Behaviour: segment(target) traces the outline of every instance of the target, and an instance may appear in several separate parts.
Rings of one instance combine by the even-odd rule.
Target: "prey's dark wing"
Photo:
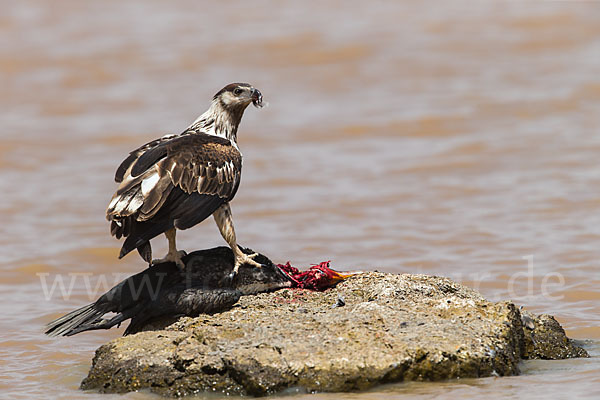
[[[202,313],[212,313],[226,310],[239,300],[241,292],[231,288],[222,288],[206,285],[203,276],[211,272],[210,265],[204,264],[195,272],[192,280],[173,263],[162,263],[145,270],[124,280],[103,295],[95,302],[71,312],[49,323],[46,327],[45,333],[50,336],[70,336],[85,331],[103,329],[108,329],[131,318],[131,322],[124,335],[137,332],[148,322],[155,318],[177,317],[182,315],[196,316]],[[222,267],[219,271],[221,279],[224,275]]]

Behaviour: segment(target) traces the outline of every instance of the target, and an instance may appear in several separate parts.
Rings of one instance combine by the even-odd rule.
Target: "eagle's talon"
[[[253,267],[260,268],[264,267],[262,266],[264,265],[255,261],[254,262],[254,258],[260,254],[256,253],[253,253],[249,255],[244,253],[241,253],[236,259],[235,268],[234,266],[234,271],[238,272],[237,271],[240,265],[245,264],[247,264]]]
[[[164,257],[160,259],[153,259],[151,265],[155,265],[168,262],[172,262],[176,264],[179,269],[184,270],[185,268],[185,264],[182,260],[187,254],[184,250],[180,250],[175,252],[170,252]]]
[[[264,265],[257,262],[252,259],[258,255],[258,253],[254,253],[249,255],[241,252],[237,254],[236,253],[234,267],[231,273],[225,277],[224,277],[222,282],[226,284],[231,284],[238,273],[239,267],[244,264],[247,264],[253,267],[262,268]]]

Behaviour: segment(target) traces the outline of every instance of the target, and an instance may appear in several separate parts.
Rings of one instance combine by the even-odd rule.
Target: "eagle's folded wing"
[[[122,163],[116,177],[121,179],[121,184],[110,203],[107,212],[107,219],[112,220],[111,233],[117,237],[126,236],[127,239],[123,246],[123,255],[170,228],[186,229],[195,225],[209,216],[222,204],[232,199],[238,188],[241,176],[242,158],[240,152],[226,139],[211,135],[197,133],[180,135],[175,137],[152,142],[136,150]]]
[[[130,173],[129,169],[135,162],[140,156],[150,149],[161,145],[168,141],[169,141],[178,136],[179,135],[173,134],[167,134],[162,137],[149,142],[130,152],[129,156],[120,164],[116,171],[114,179],[116,183],[121,183],[126,175]]]

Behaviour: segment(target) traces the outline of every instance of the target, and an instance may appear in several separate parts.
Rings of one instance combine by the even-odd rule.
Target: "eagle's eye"
[[[233,92],[234,94],[234,95],[238,96],[238,95],[242,94],[243,90],[244,89],[239,88],[235,88]]]

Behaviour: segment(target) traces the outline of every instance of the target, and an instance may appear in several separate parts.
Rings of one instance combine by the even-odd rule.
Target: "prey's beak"
[[[337,283],[357,274],[362,273],[362,271],[353,272],[343,271],[333,271],[332,269],[333,272],[329,277],[333,283]]]
[[[264,106],[261,92],[257,89],[252,87],[251,91],[251,95],[252,103],[255,107],[260,108]]]

